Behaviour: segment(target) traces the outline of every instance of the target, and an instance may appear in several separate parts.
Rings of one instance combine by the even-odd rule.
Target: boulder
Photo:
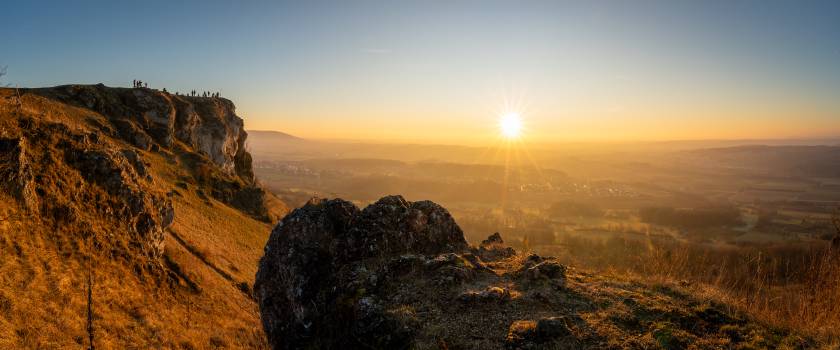
[[[482,291],[467,291],[463,293],[458,297],[458,301],[467,304],[479,304],[496,303],[501,304],[510,301],[512,297],[510,290],[499,287],[489,287]]]
[[[565,317],[546,317],[536,321],[532,320],[519,320],[515,321],[510,325],[506,341],[506,347],[513,349],[537,349],[546,348],[546,343],[550,343],[572,334],[569,323]]]
[[[486,239],[481,242],[480,246],[485,247],[487,247],[495,245],[500,245],[504,244],[504,242],[501,236],[498,232],[495,232]]]
[[[434,275],[436,279],[466,279],[475,273],[473,263],[457,254],[468,249],[463,234],[447,210],[429,201],[409,202],[398,195],[381,199],[363,210],[344,200],[313,200],[286,216],[272,231],[257,273],[254,291],[260,306],[261,317],[269,342],[274,349],[319,348],[409,348],[413,332],[407,321],[387,309],[386,302],[394,294],[385,292],[389,277],[414,272]]]
[[[496,261],[506,259],[516,255],[516,251],[510,247],[504,246],[504,242],[500,234],[496,232],[481,242],[481,243],[478,247],[473,249],[474,253],[485,261]]]
[[[566,267],[564,265],[551,261],[543,261],[532,266],[524,270],[524,276],[528,279],[533,281],[542,280],[552,280],[565,278]]]

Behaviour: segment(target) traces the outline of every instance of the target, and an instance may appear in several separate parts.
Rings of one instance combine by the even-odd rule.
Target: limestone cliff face
[[[169,148],[176,142],[182,142],[209,159],[227,174],[236,176],[251,185],[254,180],[250,155],[245,148],[246,133],[243,126],[243,121],[235,112],[235,106],[231,101],[223,98],[210,98],[179,96],[151,89],[110,88],[101,85],[71,85],[35,90],[39,94],[98,112],[109,119],[123,139],[144,150],[153,150],[160,147]]]
[[[0,190],[15,199],[35,217],[73,235],[77,234],[118,255],[147,258],[154,264],[162,254],[165,231],[173,222],[176,215],[171,198],[189,187],[203,198],[208,206],[212,197],[259,220],[270,221],[283,214],[286,207],[255,183],[250,156],[244,146],[247,135],[231,101],[224,99],[179,96],[145,88],[112,88],[101,85],[72,85],[15,91],[0,90]],[[179,184],[160,178],[162,162],[153,165],[152,158],[165,159]],[[115,235],[108,232],[124,232],[128,234]],[[26,103],[20,103],[19,92]]]

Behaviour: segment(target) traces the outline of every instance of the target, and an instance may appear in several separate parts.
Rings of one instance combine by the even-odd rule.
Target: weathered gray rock
[[[468,304],[489,303],[504,303],[511,300],[512,296],[509,290],[501,287],[488,287],[487,289],[480,291],[467,291],[463,293],[458,297],[458,301]]]
[[[475,254],[485,261],[496,261],[505,259],[516,255],[516,252],[513,248],[505,246],[502,237],[497,231],[481,242],[481,244],[476,248],[472,248]]]
[[[504,242],[499,232],[495,232],[486,239],[482,241],[480,245],[486,247],[496,245],[500,245],[504,244]]]
[[[398,195],[382,199],[361,211],[351,203],[343,200],[314,200],[286,216],[272,231],[257,273],[254,291],[260,306],[263,325],[271,345],[274,349],[319,348],[408,348],[411,342],[413,330],[402,320],[382,306],[389,295],[381,294],[383,284],[388,282],[387,278],[406,273],[424,273],[450,277],[460,269],[469,270],[470,262],[453,253],[466,251],[467,244],[459,227],[445,209],[431,202],[408,202]]]
[[[539,349],[546,348],[546,343],[550,343],[556,341],[572,334],[569,324],[565,317],[547,317],[536,321],[530,320],[521,320],[515,321],[510,325],[506,341],[506,346],[511,349]]]
[[[242,119],[235,114],[235,107],[231,101],[221,98],[205,98],[178,96],[151,89],[129,89],[111,88],[100,85],[70,85],[52,88],[33,90],[37,93],[98,112],[107,117],[113,125],[121,138],[144,150],[159,149],[158,145],[169,148],[176,139],[192,147],[195,151],[204,155],[227,174],[238,176],[247,183],[253,183],[254,179],[251,156],[245,149],[245,141],[247,137]]]
[[[524,270],[524,276],[531,280],[552,280],[565,278],[566,267],[563,265],[553,261],[544,261]]]
[[[62,123],[46,122],[38,119],[21,116],[14,131],[15,137],[0,137],[0,176],[2,189],[16,198],[36,218],[53,223],[57,230],[76,227],[79,231],[88,231],[91,222],[113,222],[115,233],[127,233],[114,240],[103,237],[100,246],[116,255],[130,256],[143,256],[156,259],[163,253],[163,230],[174,221],[174,212],[171,200],[151,187],[151,178],[140,155],[132,149],[121,149],[103,140],[99,133],[75,130]],[[142,254],[129,254],[128,250],[137,251]]]
[[[159,257],[163,252],[163,243],[164,229],[174,221],[174,212],[170,198],[148,192],[143,182],[149,181],[149,175],[145,173],[145,166],[134,151],[118,151],[107,149],[77,149],[67,145],[65,149],[65,161],[71,167],[76,169],[86,181],[99,187],[112,197],[106,209],[110,215],[120,218],[135,234],[134,240],[148,256]]]

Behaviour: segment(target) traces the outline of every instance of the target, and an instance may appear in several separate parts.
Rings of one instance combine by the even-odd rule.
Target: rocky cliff
[[[476,247],[467,247],[460,229],[445,209],[431,202],[409,202],[398,196],[386,197],[362,210],[343,200],[315,200],[287,215],[272,231],[256,277],[255,291],[268,340],[273,349],[676,349],[767,348],[807,346],[807,341],[753,321],[724,305],[684,293],[678,285],[648,285],[616,276],[601,276],[562,265],[555,258],[519,253],[506,245],[498,232]]]
[[[231,101],[220,98],[185,97],[145,88],[113,88],[100,85],[70,85],[35,89],[0,89],[0,271],[11,278],[0,280],[0,348],[110,347],[119,348],[202,348],[226,345],[233,347],[263,347],[264,341],[254,303],[249,292],[260,251],[269,231],[268,224],[286,213],[286,206],[256,183],[251,166],[251,158],[244,146],[247,135]],[[213,324],[218,338],[208,339],[203,327]],[[84,323],[86,313],[94,325],[90,329]]]
[[[192,97],[169,94],[157,90],[141,88],[128,89],[107,87],[101,85],[70,85],[44,89],[33,89],[34,93],[94,111],[106,117],[112,128],[101,126],[105,131],[112,133],[146,151],[172,147],[177,142],[182,142],[209,159],[227,174],[237,176],[247,183],[253,183],[254,177],[251,165],[251,157],[245,148],[246,133],[243,127],[243,120],[235,114],[235,106],[231,101],[223,98]]]
[[[162,251],[162,231],[172,223],[175,216],[169,194],[156,188],[154,176],[147,170],[148,164],[142,153],[153,152],[173,158],[182,158],[198,181],[207,185],[207,192],[215,197],[263,220],[270,220],[269,210],[265,205],[266,193],[255,184],[250,155],[244,148],[247,135],[243,128],[243,120],[235,114],[233,104],[227,99],[177,96],[155,90],[139,88],[132,89],[110,88],[100,85],[72,85],[22,91],[81,109],[85,119],[79,123],[41,118],[35,110],[20,109],[15,116],[4,121],[0,142],[3,159],[2,169],[5,189],[13,194],[40,218],[46,218],[65,226],[74,224],[89,225],[90,215],[96,213],[104,219],[113,218],[116,226],[125,226],[132,236],[130,246],[139,248],[149,257],[159,256]]]

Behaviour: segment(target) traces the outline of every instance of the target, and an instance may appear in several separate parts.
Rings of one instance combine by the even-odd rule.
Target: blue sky
[[[249,128],[282,130],[308,137],[480,142],[492,136],[498,114],[507,110],[520,111],[531,137],[541,140],[820,137],[840,135],[840,1],[430,1],[416,2],[372,1],[300,2],[252,1],[19,1],[2,4],[0,65],[9,66],[5,83],[28,87],[84,82],[127,87],[135,77],[171,91],[214,90],[235,101]]]

